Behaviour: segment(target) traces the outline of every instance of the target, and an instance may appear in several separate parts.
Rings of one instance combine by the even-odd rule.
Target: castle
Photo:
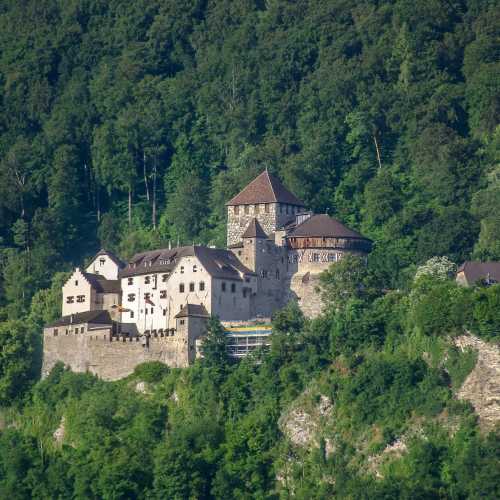
[[[275,177],[266,170],[227,203],[227,249],[221,249],[196,245],[160,249],[136,254],[126,264],[109,251],[101,250],[84,270],[77,267],[63,287],[62,318],[44,328],[43,376],[48,374],[55,363],[60,360],[76,371],[90,371],[106,379],[118,379],[131,373],[136,365],[144,361],[159,360],[173,367],[186,367],[194,361],[210,315],[217,316],[224,325],[242,325],[267,321],[275,311],[294,299],[307,317],[313,317],[321,312],[321,300],[316,290],[319,274],[348,253],[366,255],[371,249],[371,241],[326,214],[314,214]]]

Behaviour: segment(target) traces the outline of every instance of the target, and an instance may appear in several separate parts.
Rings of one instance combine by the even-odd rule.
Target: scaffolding
[[[270,344],[270,336],[272,332],[272,325],[255,325],[253,326],[226,327],[226,333],[228,337],[228,354],[232,357],[237,358],[241,358],[246,356],[253,351],[262,347],[268,347]]]

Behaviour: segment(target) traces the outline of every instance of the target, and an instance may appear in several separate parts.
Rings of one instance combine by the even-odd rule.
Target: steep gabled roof
[[[101,249],[94,257],[91,261],[92,262],[96,260],[99,256],[108,256],[120,269],[125,267],[125,263],[114,254],[111,252],[104,249]]]
[[[197,317],[210,317],[206,309],[203,305],[193,304],[187,304],[184,305],[180,311],[174,318],[179,318],[192,316]]]
[[[238,194],[225,204],[230,206],[237,205],[243,205],[265,203],[284,203],[299,206],[304,206],[303,202],[296,197],[293,193],[286,189],[279,179],[265,170],[251,182]]]
[[[260,238],[267,239],[267,236],[262,227],[256,218],[253,218],[248,225],[245,231],[242,236],[242,238]]]
[[[348,238],[367,239],[359,233],[350,229],[336,219],[325,214],[320,214],[316,215],[313,215],[295,227],[287,236],[290,237],[331,237]]]
[[[471,285],[482,279],[488,279],[500,282],[500,261],[478,262],[480,261],[465,261],[459,268],[457,272],[464,272],[467,282]]]
[[[93,323],[98,324],[113,325],[109,312],[104,310],[93,310],[79,313],[72,314],[64,316],[52,323],[45,326],[50,327],[64,326],[72,324],[80,324]]]

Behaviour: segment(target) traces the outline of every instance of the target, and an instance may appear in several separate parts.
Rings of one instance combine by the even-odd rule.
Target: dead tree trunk
[[[156,193],[157,171],[157,157],[155,154],[154,158],[153,175],[153,183],[152,204],[152,219],[153,229],[156,229]]]
[[[382,168],[380,151],[377,139],[375,132],[373,135],[373,139],[375,146],[378,164],[380,169]]]
[[[147,177],[146,155],[145,151],[144,150],[143,155],[143,171],[145,187],[147,200],[149,203],[150,199],[150,195],[148,182]]]
[[[132,187],[133,186],[129,185],[128,198],[128,223],[129,227],[131,227],[132,219]]]

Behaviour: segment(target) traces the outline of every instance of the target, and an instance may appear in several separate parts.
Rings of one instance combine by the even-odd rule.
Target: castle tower
[[[253,218],[256,218],[264,232],[267,236],[272,238],[273,233],[280,227],[294,218],[296,213],[303,210],[304,204],[298,198],[285,188],[279,179],[271,174],[266,169],[238,194],[227,203],[227,242],[228,246],[240,243],[244,232]]]
[[[243,259],[243,264],[254,272],[258,272],[259,264],[259,258],[265,250],[264,246],[267,236],[257,219],[254,217],[249,224],[242,236],[243,247],[243,251],[242,255]]]

